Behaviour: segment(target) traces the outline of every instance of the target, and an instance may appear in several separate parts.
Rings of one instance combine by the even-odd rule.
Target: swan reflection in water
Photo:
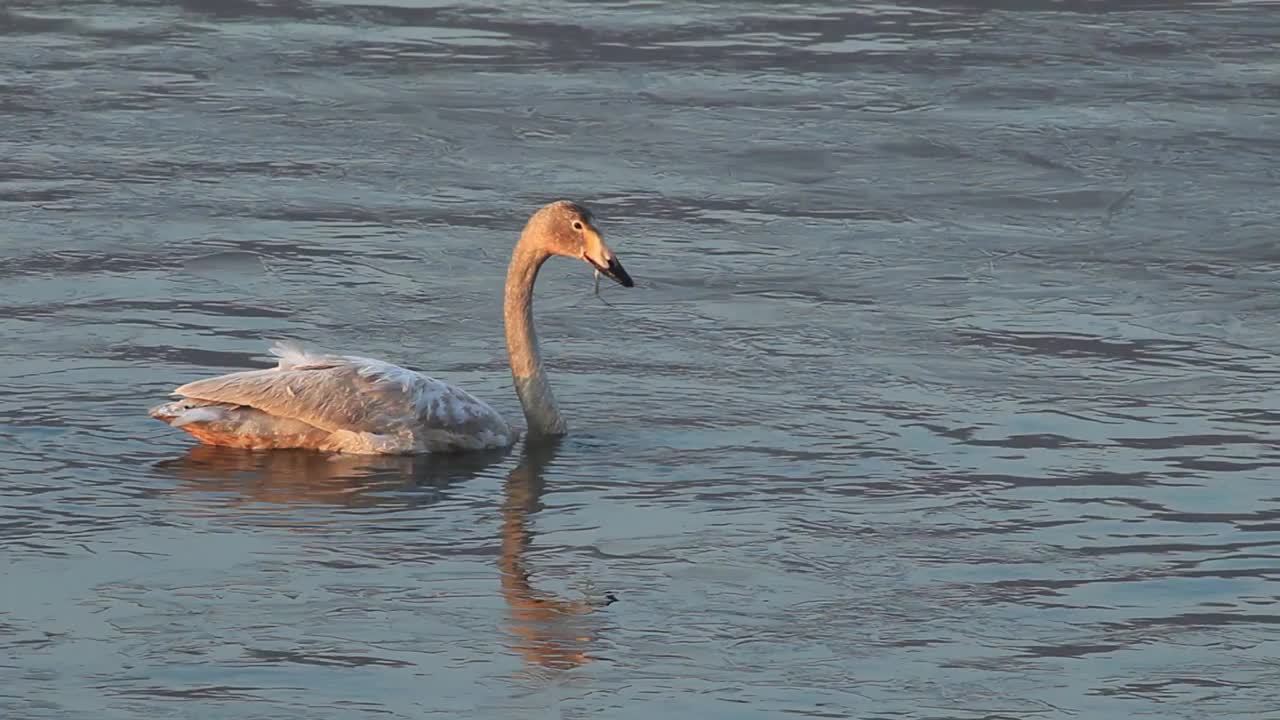
[[[157,464],[157,469],[184,482],[183,492],[224,494],[226,503],[235,506],[252,504],[301,505],[325,504],[353,508],[427,505],[441,501],[451,486],[472,479],[503,461],[506,451],[445,455],[389,456],[332,455],[307,451],[255,451],[197,444],[182,457]],[[560,440],[550,439],[525,444],[518,463],[505,480],[499,557],[500,591],[510,611],[511,648],[529,663],[549,669],[570,669],[591,662],[590,650],[597,633],[585,619],[600,605],[614,600],[607,595],[603,603],[564,599],[533,587],[527,555],[534,538],[532,516],[538,511],[546,485],[545,471],[560,450]]]
[[[229,505],[245,505],[263,503],[289,505],[328,504],[351,508],[392,507],[411,507],[439,502],[451,486],[473,479],[502,461],[509,454],[503,450],[421,456],[360,455],[320,453],[308,450],[257,451],[208,445],[194,445],[180,458],[157,463],[157,469],[186,483],[182,491],[225,494]]]
[[[549,439],[538,443],[526,443],[520,462],[506,479],[502,514],[501,551],[499,559],[502,593],[511,613],[513,633],[521,640],[514,646],[529,662],[551,668],[570,668],[584,665],[592,660],[588,653],[594,631],[576,618],[590,614],[598,606],[587,600],[567,601],[533,588],[527,561],[528,550],[533,538],[531,517],[539,510],[545,486],[545,469],[552,463],[560,445],[559,439]],[[612,603],[613,595],[606,595],[602,604]]]

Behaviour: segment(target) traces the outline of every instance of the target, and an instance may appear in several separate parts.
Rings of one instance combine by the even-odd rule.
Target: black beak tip
[[[616,258],[612,258],[609,263],[606,274],[624,287],[629,288],[634,287],[634,282],[627,272]]]

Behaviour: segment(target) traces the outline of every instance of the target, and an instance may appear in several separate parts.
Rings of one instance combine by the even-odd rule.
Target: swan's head
[[[544,206],[533,215],[525,229],[525,237],[535,240],[545,252],[581,260],[625,287],[633,287],[634,283],[613,252],[605,243],[601,233],[594,224],[591,212],[579,204],[564,199]]]

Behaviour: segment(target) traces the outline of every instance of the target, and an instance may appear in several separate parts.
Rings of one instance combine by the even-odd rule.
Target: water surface
[[[1240,2],[808,3],[444,3],[410,0],[207,0],[98,2],[11,0],[0,9],[0,711],[6,718],[697,717],[1023,718],[1278,717],[1280,582],[1280,333],[1278,5]],[[388,358],[461,385],[518,417],[503,354],[499,290],[510,248],[527,212],[555,196],[588,202],[640,287],[592,296],[589,270],[563,259],[546,266],[537,298],[540,330],[572,434],[558,445],[463,458],[358,458],[208,449],[146,417],[145,408],[188,379],[266,364],[265,346],[278,337]]]

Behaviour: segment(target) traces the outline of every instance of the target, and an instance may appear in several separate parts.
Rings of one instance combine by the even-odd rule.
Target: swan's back
[[[465,391],[425,375],[376,359],[309,352],[295,345],[277,344],[271,351],[280,359],[277,368],[239,372],[191,382],[174,391],[184,399],[154,407],[150,414],[210,444],[257,448],[297,447],[359,453],[404,453],[445,452],[505,447],[516,441],[515,433],[495,409]]]

